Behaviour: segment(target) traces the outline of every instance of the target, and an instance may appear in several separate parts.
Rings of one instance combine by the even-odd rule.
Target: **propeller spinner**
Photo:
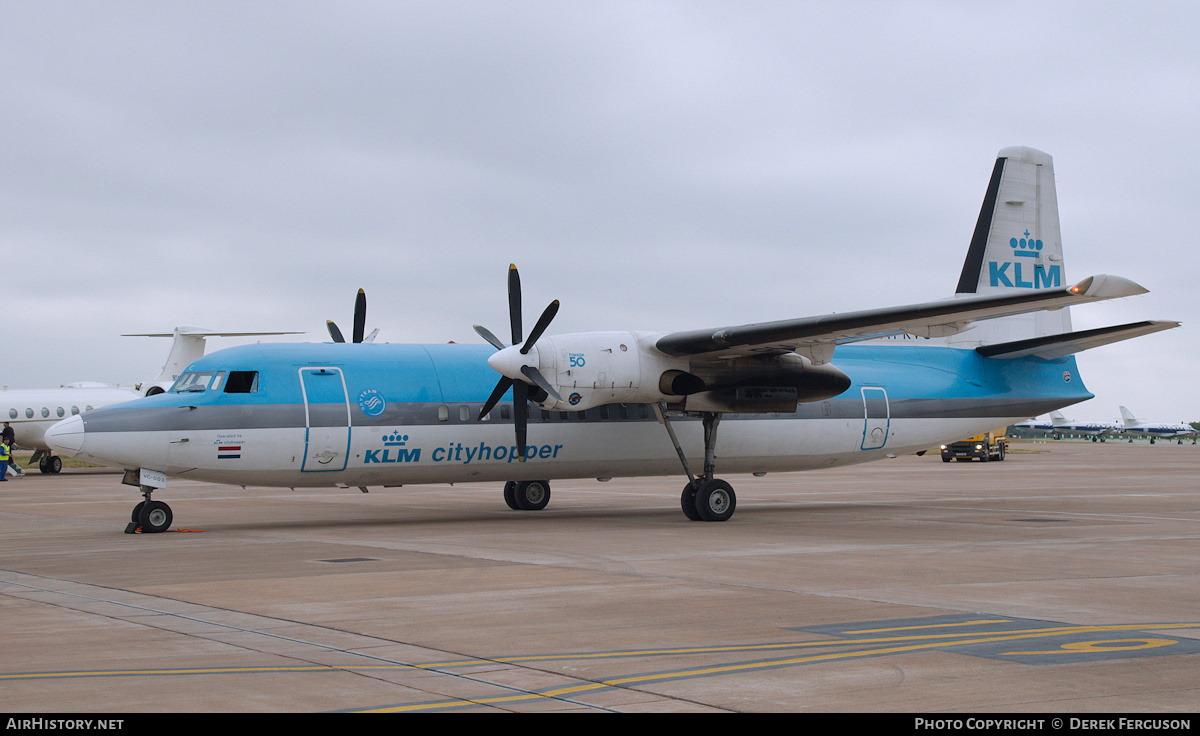
[[[488,414],[510,387],[513,391],[514,423],[520,462],[525,460],[530,390],[540,391],[561,402],[561,398],[552,386],[538,370],[536,352],[529,358],[531,351],[559,310],[559,300],[552,301],[544,311],[527,337],[522,341],[522,325],[520,280],[516,265],[511,263],[508,278],[509,307],[512,344],[507,346],[488,330],[480,325],[474,325],[475,331],[499,351],[487,361],[502,376],[492,393],[481,408],[477,420]]]

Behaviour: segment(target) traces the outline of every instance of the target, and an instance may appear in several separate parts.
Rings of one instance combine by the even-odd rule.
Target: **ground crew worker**
[[[3,429],[0,433],[1,440],[9,445],[9,461],[8,459],[9,468],[16,477],[23,477],[26,473],[15,463],[15,457],[12,452],[12,448],[15,443],[15,433],[9,422],[3,422]]]
[[[7,482],[6,475],[9,461],[11,457],[11,445],[8,440],[0,441],[0,482]]]

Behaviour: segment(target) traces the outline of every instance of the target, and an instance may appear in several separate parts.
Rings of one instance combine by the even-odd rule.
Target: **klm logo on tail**
[[[1048,266],[1040,262],[1043,243],[1040,239],[1033,239],[1027,229],[1022,238],[1011,238],[1009,243],[1013,250],[1012,255],[1015,259],[1037,259],[1031,271],[1027,267],[1032,264],[1020,260],[1008,261],[989,261],[989,282],[992,287],[1004,287],[1037,289],[1042,288],[1061,287],[1062,283],[1061,266],[1056,264]]]

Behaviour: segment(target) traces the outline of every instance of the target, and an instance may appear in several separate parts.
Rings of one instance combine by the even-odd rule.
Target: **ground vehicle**
[[[967,439],[941,446],[941,457],[944,462],[949,462],[953,459],[961,461],[969,461],[977,456],[983,463],[993,459],[1001,461],[1005,459],[1007,442],[1005,430],[1001,429]]]

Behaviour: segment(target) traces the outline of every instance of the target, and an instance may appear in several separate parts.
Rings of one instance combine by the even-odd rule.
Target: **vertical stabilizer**
[[[127,333],[122,336],[169,337],[173,339],[172,346],[167,358],[157,377],[147,387],[147,391],[152,394],[167,389],[190,364],[204,355],[206,345],[205,340],[209,337],[237,337],[283,335],[288,334],[302,334],[297,332],[217,332],[194,326],[177,326],[172,333]]]
[[[1018,293],[1029,290],[1068,286],[1064,264],[1052,156],[1029,147],[1009,147],[999,151],[956,290],[961,295]],[[984,344],[1063,333],[1071,330],[1069,311],[1065,308],[1057,311],[1045,311],[982,323],[963,335],[964,341]]]
[[[209,331],[193,326],[182,326],[174,328],[172,346],[165,363],[158,376],[154,379],[154,383],[174,382],[187,366],[204,355],[205,347],[205,338]]]
[[[1123,422],[1126,427],[1134,427],[1139,425],[1140,423],[1134,415],[1124,406],[1120,406],[1119,409],[1122,416]]]

